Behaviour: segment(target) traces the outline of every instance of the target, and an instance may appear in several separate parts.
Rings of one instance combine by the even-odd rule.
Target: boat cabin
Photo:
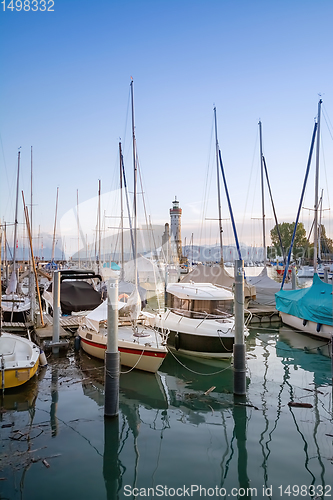
[[[233,293],[219,286],[208,283],[180,283],[168,284],[167,291],[167,301],[166,306],[175,313],[186,317],[195,318],[205,318],[212,319],[230,316],[233,314],[234,297]]]

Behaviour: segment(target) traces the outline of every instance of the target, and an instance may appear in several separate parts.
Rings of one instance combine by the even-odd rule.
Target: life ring
[[[122,293],[124,294],[120,294],[118,297],[118,300],[122,302],[127,303],[127,301],[129,297],[126,293]],[[125,300],[122,300],[123,299]]]

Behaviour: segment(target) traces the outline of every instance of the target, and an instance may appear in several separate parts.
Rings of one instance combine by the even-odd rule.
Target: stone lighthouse
[[[172,203],[173,207],[170,210],[170,229],[171,243],[174,253],[178,258],[180,263],[182,260],[182,252],[181,229],[181,218],[182,210],[179,206],[179,202],[175,195],[175,199]]]

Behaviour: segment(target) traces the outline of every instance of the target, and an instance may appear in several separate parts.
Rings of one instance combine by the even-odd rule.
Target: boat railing
[[[244,323],[244,326],[247,327],[247,326],[251,321],[253,315],[251,311],[247,309],[244,309],[244,313],[248,315],[247,316]]]
[[[183,318],[202,319],[198,326],[204,321],[208,319],[209,320],[215,320],[221,322],[226,321],[233,317],[232,314],[225,312],[226,311],[217,310],[218,314],[207,313],[206,311],[201,311],[185,310],[177,308],[170,308],[169,311],[181,316],[178,323],[182,321]]]

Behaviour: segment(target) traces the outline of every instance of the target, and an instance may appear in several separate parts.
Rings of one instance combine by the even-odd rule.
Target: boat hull
[[[329,325],[321,324],[319,330],[319,324],[312,321],[306,321],[301,318],[285,313],[280,311],[281,318],[283,323],[311,336],[323,339],[327,339],[330,340],[333,333],[333,326]]]
[[[118,339],[118,349],[120,353],[120,363],[125,366],[153,373],[156,373],[160,367],[167,353],[167,348],[163,347],[153,348],[155,347],[137,343],[124,341],[125,340]],[[102,334],[81,330],[79,333],[81,340],[81,346],[86,353],[97,358],[104,360],[107,345],[107,336]]]
[[[233,355],[234,333],[234,322],[233,318],[224,321],[216,319],[200,319],[183,316],[168,310],[156,319],[156,327],[163,333],[168,333],[167,340],[167,344],[172,348],[179,352],[198,357],[213,359],[224,359],[229,358]]]
[[[39,364],[39,359],[40,351],[37,345],[34,344],[27,339],[3,332],[0,338],[0,362],[4,361],[0,368],[0,388],[2,388],[4,383],[4,388],[9,389],[17,387],[24,384],[36,374]]]
[[[24,384],[29,380],[36,374],[39,364],[37,361],[36,364],[31,368],[27,368],[13,369],[5,370],[4,380],[5,384],[5,389],[14,388]],[[2,373],[0,373],[0,389],[2,386]]]
[[[204,358],[213,359],[224,359],[232,357],[233,351],[234,337],[227,337],[223,338],[215,336],[205,336],[182,332],[170,331],[167,342],[170,347],[181,353],[185,353],[188,355]]]

